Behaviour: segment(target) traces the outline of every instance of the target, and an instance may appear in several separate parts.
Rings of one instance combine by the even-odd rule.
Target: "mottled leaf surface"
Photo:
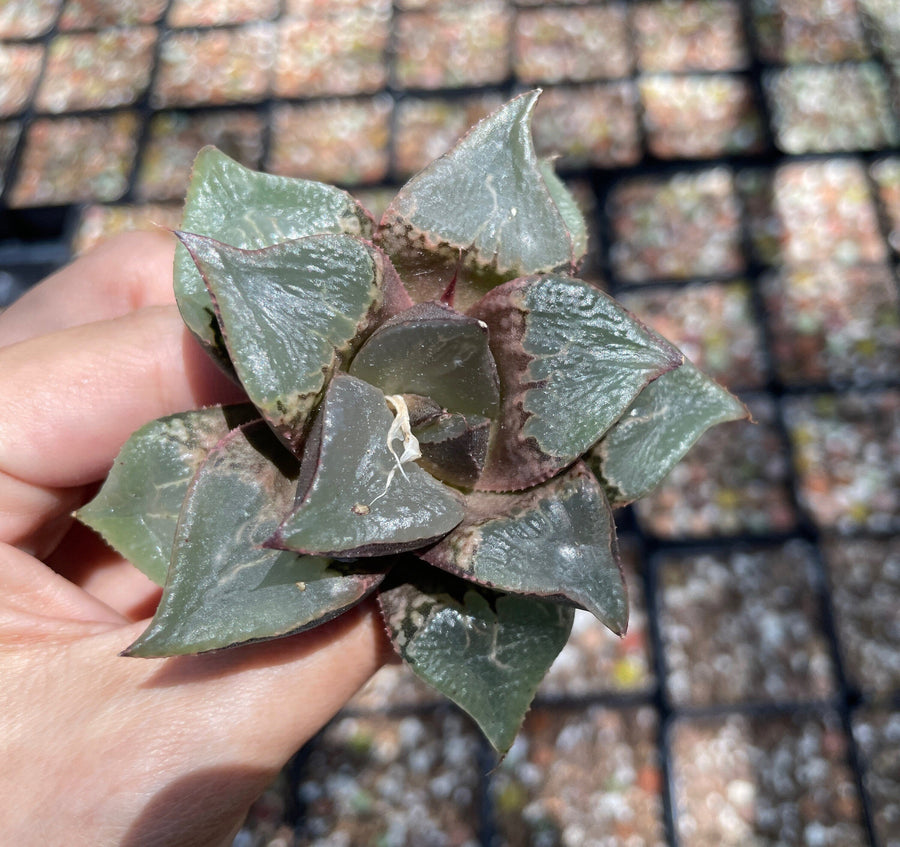
[[[680,368],[665,374],[645,388],[618,422],[592,450],[591,459],[615,506],[627,504],[648,494],[669,472],[708,428],[716,424],[750,417],[748,410],[737,398],[686,360]]]
[[[538,164],[547,188],[563,219],[571,237],[574,255],[578,260],[586,254],[588,246],[588,234],[586,221],[574,197],[555,172],[552,161],[544,159]]]
[[[395,417],[380,390],[354,377],[342,373],[332,380],[304,454],[296,508],[285,520],[270,544],[300,552],[343,556],[389,554],[418,547],[449,532],[463,517],[463,496],[441,483],[412,461],[403,461],[402,432],[391,432]]]
[[[475,587],[465,589],[455,586],[452,594],[443,592],[440,582],[428,587],[406,583],[382,592],[378,600],[396,651],[419,677],[458,705],[474,718],[494,747],[503,754],[509,749],[529,707],[539,683],[568,639],[575,610],[536,598],[499,594]]]
[[[382,302],[380,265],[376,262],[375,247],[348,235],[317,235],[256,250],[241,250],[209,238],[187,233],[178,234],[194,259],[211,294],[231,361],[250,399],[289,446],[296,449],[302,439],[308,413],[319,400],[329,375],[359,341],[358,337]]]
[[[468,496],[465,521],[434,546],[420,554],[430,564],[490,587],[509,592],[564,598],[586,608],[615,633],[624,635],[628,617],[627,593],[620,568],[613,517],[602,488],[586,466],[580,462],[569,471],[527,491],[508,494],[476,492]]]
[[[571,270],[581,255],[575,247],[583,248],[583,219],[570,230],[574,215],[568,192],[557,179],[549,189],[544,170],[536,157],[531,136],[531,118],[539,92],[523,93],[474,127],[452,150],[426,168],[402,188],[385,213],[375,239],[387,250],[416,301],[437,300],[456,276],[456,306],[463,311],[493,284],[527,274],[556,270]],[[566,206],[565,214],[558,208],[557,199]]]
[[[77,512],[78,519],[96,531],[115,549],[158,585],[164,584],[171,557],[177,521],[190,481],[209,452],[231,430],[259,414],[248,404],[243,406],[216,407],[172,415],[153,421],[134,432],[122,448],[106,480],[95,498]]]
[[[477,320],[460,314],[441,304],[431,302],[416,305],[390,319],[372,333],[355,356],[349,370],[351,374],[379,387],[386,394],[417,394],[431,399],[443,408],[466,415],[496,416],[499,404],[498,376],[488,343],[487,327]]]
[[[323,183],[256,172],[241,165],[212,146],[201,149],[196,157],[186,198],[182,223],[183,230],[204,235],[238,248],[256,249],[318,233],[344,233],[371,239],[374,224],[361,205],[346,192]],[[207,347],[216,348],[218,329],[211,300],[203,281],[187,251],[179,245],[175,258],[174,283],[178,304],[187,326]]]
[[[499,421],[493,432],[484,472],[477,486],[488,491],[518,490],[544,481],[582,455],[607,431],[649,381],[680,365],[683,357],[677,350],[647,328],[608,295],[580,280],[558,275],[541,275],[510,281],[488,293],[469,313],[488,324],[492,351],[500,373],[502,406]]]
[[[191,483],[177,527],[173,561],[159,606],[148,628],[127,651],[128,655],[145,657],[190,654],[286,635],[323,623],[359,601],[376,587],[381,578],[379,574],[345,575],[332,567],[328,559],[303,556],[262,547],[290,506],[295,483],[272,458],[285,452],[261,421],[231,432],[212,450]]]

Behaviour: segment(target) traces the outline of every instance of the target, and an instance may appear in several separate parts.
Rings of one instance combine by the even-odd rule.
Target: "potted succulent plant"
[[[332,619],[376,591],[384,623],[398,653],[416,674],[471,714],[498,752],[508,750],[546,670],[567,641],[575,608],[585,608],[617,634],[627,627],[628,603],[618,557],[612,509],[649,492],[710,425],[747,416],[744,406],[604,292],[574,276],[587,248],[586,225],[569,191],[533,147],[530,125],[538,91],[512,99],[401,189],[378,224],[350,195],[330,185],[252,172],[209,147],[195,161],[175,264],[175,292],[184,321],[210,354],[245,388],[247,404],[180,413],[145,425],[128,440],[97,497],[78,516],[164,589],[155,617],[125,655],[155,657],[211,651],[294,633]]]

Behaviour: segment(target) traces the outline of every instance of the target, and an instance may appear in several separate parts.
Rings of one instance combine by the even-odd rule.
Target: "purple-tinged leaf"
[[[569,637],[575,609],[539,599],[512,595],[502,595],[459,581],[447,574],[428,577],[383,591],[378,598],[395,649],[416,675],[457,704],[475,719],[492,745],[502,754],[509,750],[541,680]]]
[[[311,235],[323,233],[341,233],[368,238],[372,237],[373,221],[361,205],[345,191],[317,182],[256,172],[241,165],[212,146],[201,149],[196,157],[186,198],[181,229],[208,236],[237,248],[253,250]],[[174,282],[177,301],[186,324],[216,358],[224,359],[224,351],[219,349],[218,328],[211,300],[203,281],[187,251],[180,245],[176,252]]]
[[[295,451],[301,447],[309,414],[319,400],[331,373],[354,352],[378,311],[383,308],[384,256],[368,243],[347,235],[317,235],[256,250],[241,250],[209,238],[187,233],[178,233],[183,244],[188,248],[211,294],[230,359],[247,394],[279,436]]]
[[[750,418],[749,411],[737,398],[686,360],[681,367],[662,376],[644,389],[617,423],[591,451],[591,460],[614,505],[625,505],[648,494],[669,472],[709,427],[719,423]]]
[[[288,471],[296,472],[296,464],[261,421],[231,432],[213,449],[192,480],[178,523],[172,562],[159,607],[146,632],[126,651],[126,655],[146,657],[192,654],[249,642],[271,639],[307,629],[331,619],[369,594],[383,578],[381,574],[345,575],[327,559],[303,556],[262,547],[290,505],[296,483]]]
[[[348,373],[379,387],[385,394],[416,394],[429,398],[445,409],[465,415],[496,416],[499,404],[497,371],[489,348],[487,326],[438,303],[430,302],[416,305],[388,320],[371,334],[353,359]]]
[[[627,595],[619,561],[613,517],[602,488],[585,465],[579,462],[567,472],[526,491],[508,494],[476,492],[467,496],[465,520],[434,546],[418,555],[433,565],[477,583],[501,591],[567,600],[589,610],[616,634],[624,635],[628,617]]]
[[[352,556],[385,555],[419,547],[448,533],[463,517],[463,496],[437,481],[406,454],[414,439],[404,418],[405,403],[394,397],[394,402],[401,406],[392,413],[382,391],[355,377],[340,373],[332,380],[304,452],[296,506],[268,543],[276,547],[317,555]]]
[[[120,451],[106,480],[95,498],[77,512],[77,518],[96,531],[115,549],[158,585],[164,585],[171,557],[177,521],[190,481],[210,450],[232,429],[258,416],[258,412],[249,404],[238,406],[216,407],[176,414],[150,422],[133,433]]]
[[[501,413],[492,433],[485,468],[477,487],[494,491],[520,490],[544,481],[573,462],[599,440],[650,381],[680,365],[683,357],[677,350],[647,328],[608,295],[582,281],[565,276],[545,275],[512,280],[491,291],[469,313],[489,326],[491,350],[498,367],[501,389]]]
[[[585,250],[585,224],[563,184],[553,176],[551,187],[547,182],[548,163],[538,163],[531,136],[531,118],[539,92],[532,91],[515,98],[474,127],[453,149],[410,180],[392,201],[376,233],[376,241],[388,252],[417,302],[439,299],[453,282],[456,307],[464,311],[490,288],[502,281],[529,274],[561,270],[572,271]]]
[[[371,254],[376,267],[376,275],[380,281],[381,296],[381,305],[371,315],[366,325],[361,331],[358,341],[364,340],[372,331],[400,313],[410,309],[414,303],[387,254],[382,250],[367,242],[371,250]]]
[[[441,406],[429,398],[415,394],[403,393],[403,398],[408,410],[410,419],[410,425],[414,433],[418,428],[426,426],[441,419],[446,414]]]
[[[468,489],[474,487],[483,469],[487,451],[491,422],[488,418],[475,415],[465,415],[445,412],[436,419],[418,428],[413,428],[422,452],[420,463],[427,471],[440,480],[456,487]]]

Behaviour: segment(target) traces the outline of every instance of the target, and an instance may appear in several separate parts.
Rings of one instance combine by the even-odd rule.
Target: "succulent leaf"
[[[544,481],[585,453],[613,424],[649,381],[680,365],[683,357],[677,350],[647,328],[608,295],[580,280],[558,275],[542,275],[510,281],[491,291],[468,313],[489,325],[492,352],[500,373],[502,408],[491,439],[484,471],[478,483],[479,489],[499,491],[522,489]]]
[[[352,361],[349,373],[378,387],[386,394],[416,394],[429,398],[445,409],[467,415],[496,416],[499,405],[498,375],[488,344],[487,326],[438,303],[430,302],[416,305],[385,322],[369,336]]]
[[[475,492],[467,496],[466,515],[462,523],[435,545],[418,555],[431,564],[482,585],[504,591],[567,600],[587,609],[616,634],[623,635],[627,627],[628,613],[627,593],[620,566],[612,513],[602,488],[584,463],[579,463],[565,473],[527,491],[512,493]]]
[[[416,301],[438,300],[455,278],[456,306],[463,311],[494,284],[523,275],[559,270],[572,271],[585,250],[585,224],[563,184],[554,177],[550,187],[546,179],[547,165],[542,166],[536,157],[530,131],[531,117],[540,92],[533,91],[517,97],[475,126],[453,149],[410,180],[400,191],[385,213],[375,239],[388,252]]]
[[[749,412],[744,404],[713,380],[702,373],[688,359],[681,367],[662,376],[644,389],[617,423],[591,451],[591,460],[614,505],[625,505],[644,496],[654,489],[708,428],[719,423],[750,418]]]
[[[377,586],[383,576],[375,573],[345,575],[332,567],[329,560],[261,547],[291,503],[295,482],[272,457],[281,451],[280,459],[287,458],[269,429],[260,421],[230,432],[213,449],[192,480],[178,523],[172,563],[158,609],[148,628],[125,654],[144,657],[190,654],[286,635],[320,624],[360,601]]]
[[[77,515],[163,587],[162,600],[149,627],[125,653],[136,657],[189,654],[283,636],[330,620],[375,590],[394,647],[414,672],[471,714],[500,753],[509,749],[543,675],[568,639],[576,606],[586,608],[616,633],[625,633],[628,612],[611,508],[648,493],[710,425],[749,416],[740,401],[702,374],[674,347],[603,292],[571,276],[587,249],[588,230],[578,204],[548,160],[537,159],[529,130],[539,91],[514,98],[403,187],[373,235],[372,217],[344,191],[318,183],[252,172],[210,147],[197,156],[175,259],[175,296],[186,323],[218,363],[245,388],[251,404],[172,415],[141,428],[125,445],[99,495]]]
[[[588,246],[588,233],[585,219],[575,199],[563,182],[555,172],[552,160],[544,159],[539,164],[539,169],[552,199],[563,218],[572,240],[574,256],[579,259],[586,254]]]
[[[216,407],[176,414],[150,422],[133,433],[120,451],[106,480],[94,499],[76,512],[78,519],[96,531],[115,549],[158,585],[164,585],[172,553],[177,521],[190,481],[212,448],[232,429],[259,415],[250,404],[240,406]]]
[[[378,599],[395,649],[416,675],[472,715],[494,748],[503,754],[510,748],[540,682],[569,637],[575,610],[536,598],[499,594],[454,580],[449,574],[437,579],[404,583],[381,592]]]
[[[354,556],[386,555],[423,546],[450,531],[463,518],[463,495],[445,486],[411,460],[405,461],[400,442],[412,434],[397,427],[399,412],[393,415],[381,390],[353,376],[341,374],[333,378],[304,453],[296,506],[268,542],[274,546],[317,555]]]
[[[451,485],[468,489],[473,488],[482,472],[487,452],[491,421],[486,417],[445,412],[436,419],[412,430],[418,439],[422,454],[420,464],[435,477]]]
[[[308,415],[318,401],[331,373],[352,351],[372,316],[383,304],[381,266],[375,260],[375,247],[348,235],[316,235],[255,250],[238,249],[209,238],[188,233],[177,234],[189,250],[211,294],[229,356],[247,394],[279,436],[295,451],[300,448]]]
[[[410,420],[410,425],[414,433],[418,436],[422,427],[426,427],[442,418],[446,414],[441,406],[429,398],[421,395],[407,393],[403,393],[403,398],[409,412]]]
[[[261,173],[246,168],[212,146],[201,149],[195,160],[183,214],[182,229],[211,237],[237,248],[258,249],[278,243],[320,233],[342,233],[368,238],[372,236],[373,222],[363,207],[346,192],[322,183]],[[218,348],[218,328],[209,294],[188,252],[180,244],[176,251],[174,282],[179,308],[188,327],[216,357],[224,358],[224,352]]]

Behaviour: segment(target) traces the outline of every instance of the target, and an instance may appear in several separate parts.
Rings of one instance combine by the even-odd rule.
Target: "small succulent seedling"
[[[624,633],[629,612],[610,507],[629,503],[652,489],[710,425],[746,416],[744,406],[604,292],[574,277],[587,245],[585,222],[564,184],[535,152],[529,127],[538,91],[512,99],[401,189],[378,225],[350,195],[330,185],[251,172],[211,147],[199,152],[188,193],[175,265],[175,292],[184,321],[205,348],[244,388],[248,403],[175,414],[144,426],[125,444],[101,490],[78,516],[164,589],[154,619],[125,655],[145,658],[198,653],[296,633],[333,618],[376,591],[385,626],[399,655],[418,675],[472,715],[497,750],[508,751],[542,677],[568,639],[575,608],[586,608],[615,633]]]

